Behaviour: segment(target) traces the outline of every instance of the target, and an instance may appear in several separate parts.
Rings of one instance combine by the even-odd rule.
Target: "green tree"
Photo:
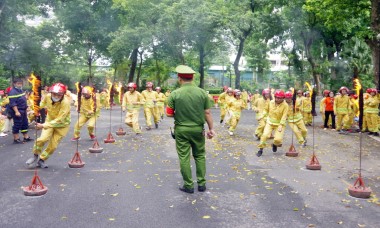
[[[85,63],[88,67],[88,78],[87,80],[89,84],[93,84],[93,77],[92,66],[99,58],[109,56],[108,50],[107,48],[112,40],[109,34],[117,29],[119,24],[116,16],[116,10],[112,8],[112,2],[108,0],[89,1],[85,0],[73,0],[71,1],[61,1],[56,4],[55,13],[60,23],[62,23],[68,37],[65,47],[67,53],[71,56],[76,55],[81,62]]]
[[[305,9],[315,14],[322,22],[326,27],[335,29],[343,34],[344,36],[349,37],[351,34],[365,41],[371,49],[372,55],[372,59],[374,70],[374,80],[380,90],[380,82],[379,78],[380,74],[380,22],[379,14],[380,8],[380,1],[376,0],[307,0],[306,2]]]

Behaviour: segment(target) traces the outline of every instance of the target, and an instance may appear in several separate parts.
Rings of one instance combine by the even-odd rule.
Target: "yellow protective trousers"
[[[296,136],[297,140],[298,140],[299,144],[303,144],[305,142],[307,135],[307,130],[303,121],[304,120],[300,120],[296,122],[288,122],[289,125],[292,130]]]
[[[355,114],[353,113],[349,113],[348,116],[348,120],[347,125],[351,127],[352,125],[353,127],[354,121]]]
[[[152,125],[152,121],[151,120],[153,115],[154,121],[154,123],[158,123],[159,121],[159,116],[157,110],[158,109],[154,106],[152,107],[144,107],[144,113],[146,121],[146,125],[149,127],[153,126]]]
[[[5,125],[5,121],[6,117],[3,117],[3,119],[0,115],[0,132],[4,132]]]
[[[80,132],[83,125],[87,122],[87,127],[89,135],[93,135],[94,133],[95,122],[96,118],[94,114],[92,117],[86,117],[85,115],[81,114],[79,118],[79,119],[75,125],[74,130],[74,137],[76,138],[80,137]]]
[[[368,129],[371,132],[378,132],[378,114],[376,113],[366,113]]]
[[[157,103],[156,110],[157,108],[157,112],[159,116],[159,117],[163,117],[165,113],[164,110],[164,103],[160,104],[161,103]]]
[[[141,130],[138,122],[139,114],[139,110],[128,110],[125,117],[125,124],[129,126],[130,127],[132,127],[134,132],[137,133],[141,133]]]
[[[233,113],[233,114],[230,120],[230,126],[229,130],[230,132],[234,132],[240,119],[241,113]]]
[[[226,109],[224,104],[220,106],[220,120],[224,120],[226,113]]]
[[[311,112],[302,112],[304,124],[312,124],[312,116]]]
[[[281,132],[280,132],[277,130],[280,125],[278,125],[266,124],[264,130],[263,134],[260,139],[260,143],[258,146],[258,148],[265,148],[265,147],[267,143],[267,139],[271,136],[272,131],[274,131],[274,139],[273,144],[277,146],[277,147],[281,147],[282,145],[285,129],[285,127],[281,127],[283,128]]]
[[[363,120],[362,127],[361,131],[363,132],[363,131],[367,130],[368,126],[367,121],[367,115],[365,112],[363,115]]]
[[[45,160],[47,160],[54,152],[58,146],[60,142],[67,134],[69,130],[70,126],[65,126],[67,127],[57,128],[51,128],[43,129],[41,134],[39,138],[37,139],[33,149],[33,153],[37,155],[40,154],[40,159]],[[48,144],[45,150],[41,153],[42,150],[46,142],[48,142]]]
[[[260,138],[262,135],[263,134],[266,123],[266,118],[262,118],[258,121],[259,123],[257,124],[259,124],[255,131],[255,135]]]
[[[343,124],[343,128],[346,130],[350,128],[349,123],[348,125],[349,118],[348,114],[345,114],[337,113],[336,118],[336,130],[341,130]]]

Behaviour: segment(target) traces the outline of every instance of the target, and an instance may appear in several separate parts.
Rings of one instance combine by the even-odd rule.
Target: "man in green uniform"
[[[195,161],[198,187],[198,191],[203,192],[206,190],[206,184],[205,175],[206,171],[205,150],[205,136],[204,125],[207,121],[208,128],[207,137],[212,138],[215,134],[213,127],[213,122],[210,109],[211,104],[205,91],[197,87],[192,83],[195,72],[189,67],[184,65],[180,65],[175,69],[178,75],[178,79],[181,86],[182,87],[172,92],[168,99],[168,104],[166,110],[166,115],[169,117],[174,117],[176,148],[180,162],[180,168],[184,183],[180,190],[187,193],[194,193],[194,186],[190,163],[190,156],[191,150]]]

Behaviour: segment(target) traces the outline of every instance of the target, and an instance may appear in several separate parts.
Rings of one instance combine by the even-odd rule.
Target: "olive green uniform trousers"
[[[194,187],[192,176],[191,166],[190,161],[190,153],[192,152],[193,157],[195,161],[196,171],[197,180],[198,186],[204,186],[206,182],[205,177],[206,172],[205,155],[205,138],[203,134],[203,127],[201,126],[196,127],[192,126],[191,127],[185,126],[175,126],[175,133],[176,149],[179,157],[180,163],[180,169],[184,182],[184,186],[182,187],[189,189]]]

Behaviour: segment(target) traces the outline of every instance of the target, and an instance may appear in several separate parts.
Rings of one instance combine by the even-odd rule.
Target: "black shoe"
[[[206,190],[206,186],[205,185],[203,186],[198,186],[198,191],[201,192],[205,192]]]
[[[24,142],[34,141],[33,140],[32,138],[28,137],[29,138],[24,138],[23,141]]]
[[[194,193],[194,189],[193,188],[189,189],[184,187],[179,187],[179,190],[185,192],[186,193],[190,193],[190,194]]]
[[[262,156],[263,152],[263,149],[259,149],[259,150],[256,155],[259,157]]]
[[[157,130],[158,126],[158,123],[155,123],[155,127]]]
[[[373,135],[374,133],[373,132],[369,132],[368,136],[369,135]]]
[[[375,136],[379,136],[379,133],[378,132],[374,132],[373,135]]]
[[[223,122],[223,120],[220,120],[220,124],[224,123]]]
[[[14,140],[13,144],[23,144],[24,142],[19,139],[15,140]]]
[[[37,167],[43,168],[47,168],[49,167],[45,164],[44,160],[40,159],[39,159],[37,163]]]
[[[272,150],[273,152],[277,152],[277,146],[273,144],[272,145]]]

